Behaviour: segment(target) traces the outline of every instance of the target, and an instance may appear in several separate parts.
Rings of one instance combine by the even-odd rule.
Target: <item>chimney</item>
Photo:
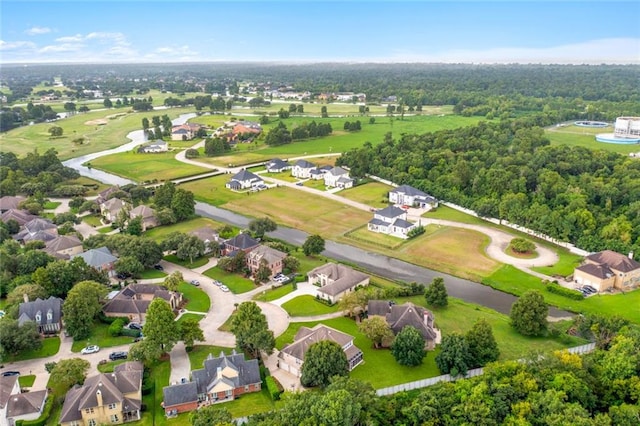
[[[634,254],[633,250],[632,252],[631,250],[628,255],[628,258],[632,260],[633,260]]]
[[[25,303],[28,303],[29,302],[29,298],[28,294],[24,293],[23,295],[23,299]]]
[[[97,403],[98,407],[104,406],[103,405],[103,401],[101,391],[98,389],[96,392]],[[103,383],[99,383],[99,386],[103,385],[101,384]]]
[[[222,370],[220,366],[217,367],[216,377],[218,378],[222,377]]]

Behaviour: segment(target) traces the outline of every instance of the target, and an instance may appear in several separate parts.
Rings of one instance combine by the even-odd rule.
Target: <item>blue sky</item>
[[[605,2],[591,1],[458,1],[369,1],[359,0],[327,1],[159,1],[145,0],[79,1],[59,1],[1,0],[0,5],[0,63],[29,62],[155,62],[248,61],[305,62],[323,61],[376,62],[531,63],[640,63],[640,1]]]

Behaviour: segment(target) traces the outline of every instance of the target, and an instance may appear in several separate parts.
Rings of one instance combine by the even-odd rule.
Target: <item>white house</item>
[[[243,169],[232,177],[230,181],[226,184],[226,188],[234,190],[239,190],[251,188],[264,184],[264,181],[260,177],[253,173]]]
[[[407,215],[406,211],[395,206],[389,206],[374,213],[374,218],[368,222],[368,230],[374,232],[387,234],[401,238],[407,238],[407,233],[417,225],[407,221]]]
[[[415,188],[408,185],[401,185],[388,193],[389,202],[398,205],[404,205],[413,207],[426,208],[426,207],[435,208],[438,206],[438,201],[433,197]]]
[[[324,173],[324,179],[326,187],[348,188],[352,187],[354,183],[354,179],[350,178],[348,172],[344,169],[340,167],[334,167]]]
[[[311,170],[315,168],[315,165],[305,160],[301,159],[301,160],[296,161],[292,168],[292,176],[303,179],[311,178]]]
[[[267,172],[276,173],[282,172],[288,170],[292,168],[291,164],[278,158],[274,158],[265,164]]]
[[[367,286],[370,279],[368,275],[341,264],[332,263],[328,263],[312,270],[307,274],[309,283],[321,286],[317,291],[318,296],[333,303],[338,301],[345,294],[355,290],[359,286]]]
[[[169,150],[169,146],[167,142],[162,140],[155,140],[157,141],[150,142],[143,145],[139,148],[139,152],[146,153],[153,153],[166,152]]]
[[[18,382],[18,375],[15,376],[0,376],[0,426],[14,426],[18,420],[34,420],[39,418],[42,413],[48,394],[46,390],[23,393]]]

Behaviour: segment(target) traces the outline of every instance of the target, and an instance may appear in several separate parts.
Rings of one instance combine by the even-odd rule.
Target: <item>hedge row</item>
[[[550,283],[546,285],[546,290],[552,293],[556,294],[575,300],[583,300],[584,296],[581,292],[563,287],[558,284],[554,283]]]
[[[281,387],[274,377],[268,375],[265,379],[265,384],[266,382],[267,389],[273,401],[276,401],[280,399],[280,396],[283,391]]]
[[[53,406],[54,398],[50,395],[47,400],[44,407],[43,411],[40,417],[36,419],[32,420],[20,420],[16,421],[16,426],[44,426],[49,418],[51,414],[52,408]]]

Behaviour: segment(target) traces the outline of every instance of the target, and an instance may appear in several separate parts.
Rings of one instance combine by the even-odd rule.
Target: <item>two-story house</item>
[[[439,205],[437,199],[426,193],[408,185],[401,185],[390,191],[388,195],[389,202],[398,205],[422,208],[435,208]]]
[[[325,186],[330,187],[341,188],[345,189],[350,188],[354,185],[354,179],[350,178],[347,170],[340,167],[333,167],[324,173]]]
[[[249,234],[241,233],[236,236],[232,238],[225,241],[222,249],[223,255],[228,256],[233,256],[236,252],[241,251],[245,252],[247,254],[254,249],[259,246],[260,242],[253,238]]]
[[[45,242],[45,243],[54,239],[58,236],[57,226],[50,221],[39,217],[36,217],[25,224],[20,232],[12,237],[19,242],[25,243],[29,241],[38,240]]]
[[[343,295],[354,290],[359,286],[368,286],[370,278],[367,274],[355,270],[345,265],[333,263],[327,263],[314,269],[307,273],[309,283],[316,284],[320,286],[316,294],[323,299],[334,303],[341,299]]]
[[[256,273],[262,262],[264,262],[271,271],[271,276],[281,273],[283,268],[283,261],[287,256],[288,254],[267,246],[261,245],[251,250],[247,255],[246,260],[248,268],[251,270],[252,274]]]
[[[278,353],[278,367],[298,377],[302,376],[302,368],[305,356],[310,346],[315,343],[325,340],[335,341],[344,350],[349,366],[349,372],[358,365],[363,362],[363,352],[353,343],[354,337],[347,334],[322,324],[318,324],[312,328],[300,327],[294,338],[293,343],[284,346],[282,350]]]
[[[295,162],[292,168],[292,176],[301,179],[307,179],[311,177],[311,172],[315,167],[315,165],[304,159],[300,159]]]
[[[373,218],[368,223],[368,230],[373,232],[382,233],[402,238],[407,238],[410,230],[416,227],[416,225],[406,220],[407,218],[407,213],[405,210],[395,206],[389,206],[387,207],[376,211]]]
[[[640,286],[640,262],[635,261],[631,252],[628,257],[610,250],[607,250],[589,255],[585,259],[585,263],[574,270],[574,281],[580,285],[590,285],[596,288],[600,292],[612,288],[623,290],[628,290]]]
[[[153,299],[157,298],[161,298],[167,302],[173,310],[177,310],[183,300],[182,293],[170,291],[162,286],[154,284],[129,284],[108,301],[103,307],[103,313],[108,317],[127,317],[129,321],[141,323],[145,321],[146,312]]]
[[[129,213],[130,218],[133,219],[137,217],[141,217],[142,229],[143,231],[158,226],[158,221],[154,209],[151,208],[145,205],[139,205],[131,210]]]
[[[275,173],[279,173],[288,170],[292,168],[291,164],[285,161],[278,158],[275,158],[268,161],[265,165],[267,172]]]
[[[120,213],[124,210],[130,210],[131,206],[128,202],[122,200],[114,197],[100,204],[100,208],[101,214],[104,219],[109,222],[113,222],[117,220]]]
[[[25,301],[19,305],[19,312],[18,323],[21,325],[28,321],[32,321],[36,323],[38,330],[41,334],[56,334],[60,332],[62,325],[62,307],[63,301],[59,298],[51,296],[47,299],[42,299],[38,298],[34,301],[29,301],[25,293]]]
[[[87,378],[82,386],[76,384],[68,391],[63,404],[60,419],[61,426],[97,426],[105,424],[120,424],[128,422],[137,421],[141,419],[143,365],[139,362],[128,362],[115,366],[113,373],[105,373]]]
[[[81,257],[87,265],[92,267],[99,271],[106,270],[109,276],[114,276],[115,274],[114,266],[118,258],[112,255],[111,251],[105,246],[94,249],[91,249],[79,254],[71,256],[71,260],[77,257]]]
[[[435,327],[433,314],[428,310],[408,302],[399,306],[388,301],[376,300],[369,300],[367,310],[369,316],[383,316],[396,336],[405,326],[411,326],[415,328],[419,331],[425,342],[425,349],[432,350],[439,341],[440,333]],[[383,342],[383,345],[389,344],[392,342]]]
[[[238,191],[244,189],[250,189],[256,187],[260,185],[264,185],[264,181],[260,177],[253,173],[245,169],[243,169],[232,177],[229,182],[226,183],[226,188]]]
[[[55,238],[45,243],[45,247],[44,251],[53,256],[60,259],[67,259],[77,254],[82,253],[83,249],[82,241],[80,241],[75,235],[60,235]]]

